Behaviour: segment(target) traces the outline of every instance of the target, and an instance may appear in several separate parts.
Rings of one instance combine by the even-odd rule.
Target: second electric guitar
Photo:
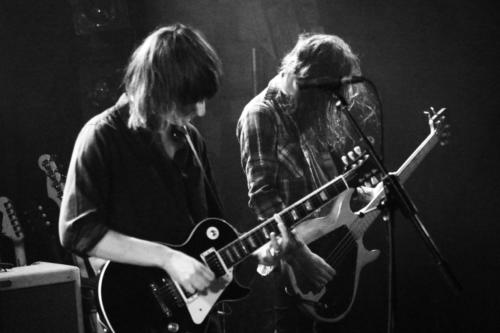
[[[375,260],[379,254],[378,250],[368,251],[363,244],[363,235],[379,215],[378,207],[385,198],[383,184],[379,183],[375,189],[374,197],[360,212],[354,213],[351,208],[351,198],[355,190],[351,189],[341,194],[336,200],[331,212],[325,217],[308,220],[297,226],[296,232],[313,250],[324,258],[337,272],[336,276],[321,290],[310,290],[288,265],[284,265],[290,281],[288,291],[303,300],[299,305],[304,311],[316,320],[326,322],[337,322],[346,316],[353,304],[356,295],[360,272],[365,265]],[[394,174],[401,182],[405,182],[418,165],[437,143],[444,143],[448,135],[444,114],[444,108],[437,112],[432,108],[427,111],[430,133],[426,138]]]

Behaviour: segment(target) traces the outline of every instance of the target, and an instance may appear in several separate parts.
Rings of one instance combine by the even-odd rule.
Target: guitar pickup
[[[210,269],[214,272],[217,278],[227,275],[231,275],[231,271],[228,269],[219,253],[213,247],[200,254],[201,258]]]

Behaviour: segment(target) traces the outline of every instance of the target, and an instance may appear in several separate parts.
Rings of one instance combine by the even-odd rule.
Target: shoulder
[[[263,122],[269,122],[274,123],[277,115],[276,112],[277,112],[276,108],[267,88],[256,96],[249,102],[245,106],[239,118],[237,127],[240,128],[248,126],[256,125]]]
[[[122,123],[128,119],[128,104],[124,105],[115,105],[92,117],[85,123],[84,127],[89,127],[97,129],[112,128],[116,128],[118,123]]]
[[[124,117],[128,117],[128,106],[117,107],[116,105],[94,116],[84,124],[78,135],[77,144],[85,146],[94,145],[97,143],[103,144],[115,133],[120,131],[120,128],[125,128],[126,124]]]
[[[266,88],[246,104],[241,114],[238,122],[240,127],[241,126],[248,122],[267,122],[269,121],[273,123],[280,117],[280,112],[281,94],[278,83],[280,79],[279,74],[271,80]]]

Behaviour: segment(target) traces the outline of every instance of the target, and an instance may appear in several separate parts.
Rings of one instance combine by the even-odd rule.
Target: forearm
[[[164,263],[171,254],[173,250],[167,246],[159,243],[144,240],[122,234],[113,230],[109,230],[104,236],[88,253],[88,255],[102,258],[117,262],[141,266],[145,266],[164,267]]]

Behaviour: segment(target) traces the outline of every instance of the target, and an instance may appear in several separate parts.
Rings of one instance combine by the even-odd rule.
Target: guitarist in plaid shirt
[[[322,78],[338,79],[345,76],[360,75],[359,60],[348,45],[338,36],[324,34],[308,34],[300,36],[296,45],[283,59],[280,72],[271,80],[266,88],[246,105],[237,124],[237,136],[240,146],[242,168],[246,175],[249,192],[249,206],[262,221],[285,208],[339,174],[338,168],[342,166],[341,158],[348,132],[340,115],[335,108],[336,96],[329,90],[317,88],[299,90],[298,81]],[[275,282],[274,323],[275,333],[331,332],[332,328],[327,325],[318,325],[299,311],[294,298],[285,291],[283,277],[278,268],[272,272]],[[321,288],[334,277],[335,271],[324,259],[310,250],[305,244],[291,255],[285,256],[284,260],[313,288]],[[341,92],[349,102],[355,92],[349,88]],[[265,274],[272,269],[264,266],[261,272]]]

